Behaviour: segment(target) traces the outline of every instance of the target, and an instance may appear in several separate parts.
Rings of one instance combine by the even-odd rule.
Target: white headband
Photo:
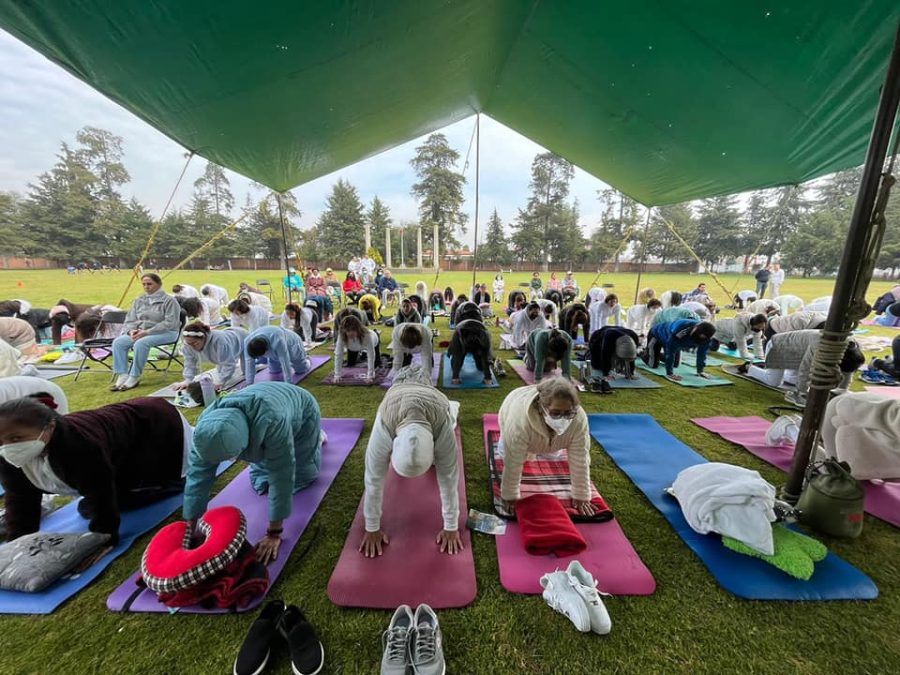
[[[181,334],[186,337],[199,337],[201,338],[207,335],[202,331],[194,331],[186,330]]]

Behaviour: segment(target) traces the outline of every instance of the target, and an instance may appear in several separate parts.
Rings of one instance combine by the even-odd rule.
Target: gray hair
[[[576,406],[580,405],[577,389],[568,378],[561,377],[553,377],[555,378],[545,379],[536,385],[539,402],[545,408],[549,406],[553,400],[559,398],[566,399]]]

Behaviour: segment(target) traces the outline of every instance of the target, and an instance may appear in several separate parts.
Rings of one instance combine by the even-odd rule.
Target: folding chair
[[[115,338],[101,337],[111,326],[120,325],[119,334],[124,325],[128,312],[118,310],[104,312],[98,325],[93,337],[87,339],[75,346],[82,354],[82,359],[74,379],[76,382],[82,371],[86,369],[85,363],[88,359],[105,367],[112,372],[112,367],[106,361],[112,357],[112,344]],[[92,352],[96,351],[100,352],[104,355],[100,358]]]
[[[164,358],[154,360],[149,358],[147,363],[154,371],[167,373],[173,361],[177,363],[183,367],[184,363],[180,360],[178,351],[182,337],[182,332],[186,324],[187,317],[185,313],[181,311],[180,321],[180,325],[176,339],[172,342],[159,345],[153,348],[164,354]],[[166,365],[165,368],[158,367],[156,361],[165,361]]]
[[[335,301],[335,304],[339,307],[343,305],[344,297],[342,290],[341,282],[336,281],[328,282],[327,286],[331,292],[331,294]]]
[[[270,301],[274,303],[273,291],[273,287],[269,280],[263,279],[256,279],[256,287],[260,292],[268,295]]]

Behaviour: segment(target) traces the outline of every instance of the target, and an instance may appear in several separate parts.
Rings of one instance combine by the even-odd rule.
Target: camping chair
[[[344,297],[341,284],[339,281],[327,282],[327,285],[329,294],[333,297],[334,303],[338,307],[343,306]]]
[[[269,280],[263,279],[256,279],[256,287],[260,292],[268,295],[269,299],[274,303],[273,290],[272,285]]]
[[[117,310],[104,312],[98,325],[93,337],[86,339],[75,347],[82,353],[82,359],[74,379],[76,382],[82,371],[88,368],[85,364],[88,359],[105,367],[112,372],[112,366],[106,361],[112,357],[112,345],[114,338],[102,337],[109,327],[119,325],[119,334],[124,326],[127,315],[126,311]],[[94,355],[94,351],[101,352],[102,356]]]
[[[182,337],[182,333],[187,321],[186,313],[181,312],[180,321],[180,325],[176,339],[172,343],[167,343],[154,347],[158,354],[163,354],[162,358],[148,359],[147,363],[154,371],[167,373],[173,362],[177,363],[183,367],[183,363],[179,357],[179,348]],[[156,361],[165,362],[165,369],[158,366]]]

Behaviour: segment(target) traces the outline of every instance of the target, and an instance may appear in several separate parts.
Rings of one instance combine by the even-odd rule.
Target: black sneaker
[[[743,375],[745,375],[749,372],[750,362],[744,362],[744,363],[738,366],[737,368],[737,372]]]
[[[600,381],[600,394],[613,394],[613,390],[610,384],[607,380],[604,379]]]
[[[603,380],[598,378],[591,378],[587,380],[587,384],[588,388],[591,393],[602,393],[602,384]]]
[[[302,612],[295,605],[290,605],[285,610],[278,624],[278,630],[287,642],[289,648],[292,670],[295,675],[315,675],[320,672],[324,664],[324,649],[313,628],[306,619]]]
[[[267,603],[257,618],[251,626],[237,656],[233,669],[234,675],[259,675],[265,668],[270,658],[272,644],[277,634],[278,623],[285,610],[283,602],[279,600],[274,600]]]

